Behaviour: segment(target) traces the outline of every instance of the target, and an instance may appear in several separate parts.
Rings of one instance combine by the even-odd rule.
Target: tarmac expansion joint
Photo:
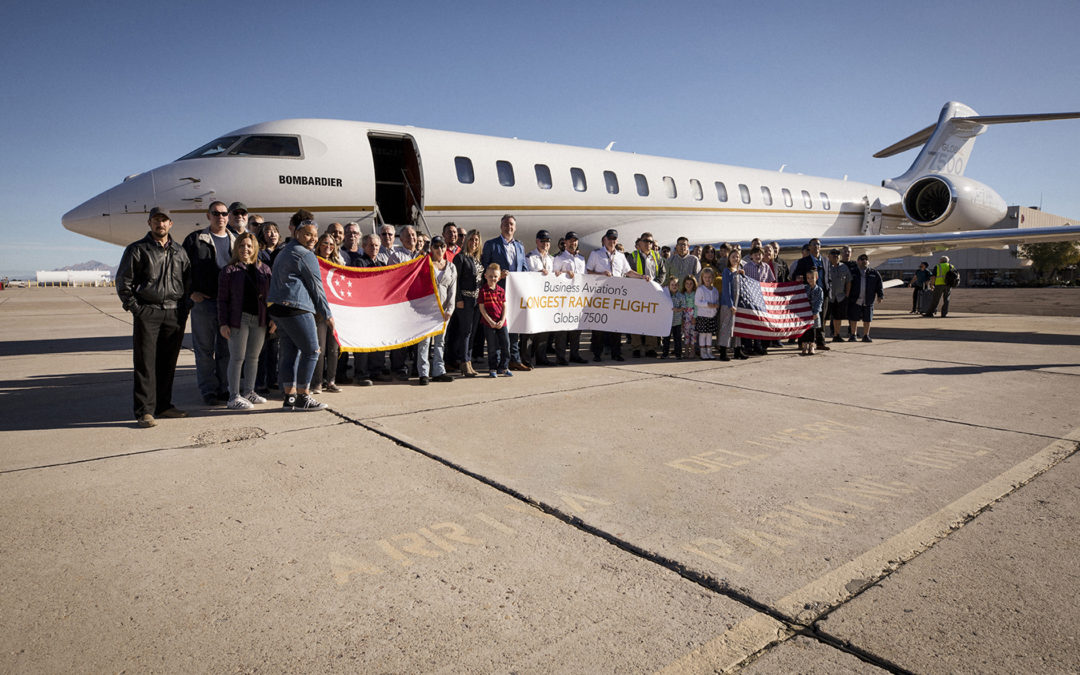
[[[756,612],[750,619],[663,670],[670,673],[695,671],[700,664],[684,664],[719,644],[719,650],[731,658],[712,670],[731,673],[747,665],[770,649],[797,635],[808,637],[892,673],[912,672],[887,659],[825,633],[818,625],[820,621],[871,588],[999,502],[1069,457],[1080,452],[1080,428],[1075,429],[1064,438],[1055,438],[1046,448],[924,520],[822,578],[811,583],[780,600],[775,607],[757,600],[746,591],[733,588],[728,582],[690,568],[657,552],[647,550],[547,503],[423,448],[404,437],[331,409],[333,415],[493,488],[578,530],[596,537],[634,556],[662,567],[711,592],[724,596]],[[834,599],[821,601],[820,597],[831,592]],[[745,627],[745,636],[731,637]],[[852,575],[857,568],[862,574]]]

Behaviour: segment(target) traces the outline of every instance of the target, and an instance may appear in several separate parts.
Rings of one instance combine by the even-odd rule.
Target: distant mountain
[[[117,267],[108,265],[98,261],[92,260],[89,261],[59,268],[53,271],[85,271],[106,270],[110,271],[111,276],[115,277]]]

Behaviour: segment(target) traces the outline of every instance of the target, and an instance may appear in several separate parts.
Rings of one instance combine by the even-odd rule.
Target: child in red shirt
[[[477,306],[481,315],[488,347],[488,355],[489,377],[494,378],[500,375],[511,378],[512,374],[509,370],[509,335],[506,323],[506,303],[505,290],[497,284],[501,276],[501,267],[496,263],[491,263],[484,273],[485,285],[479,290]]]

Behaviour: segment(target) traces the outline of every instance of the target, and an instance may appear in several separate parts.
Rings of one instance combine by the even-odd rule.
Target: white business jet
[[[793,247],[818,236],[826,247],[846,242],[867,251],[922,252],[957,247],[999,247],[1023,242],[1054,241],[1080,237],[1080,226],[990,230],[1006,216],[1006,202],[992,189],[963,175],[976,137],[993,124],[1080,118],[1080,113],[980,116],[963,103],[950,102],[944,106],[936,123],[875,154],[881,158],[923,146],[908,172],[880,185],[613,151],[569,146],[400,126],[325,119],[288,119],[257,124],[228,133],[159,168],[136,174],[68,212],[61,221],[66,229],[122,246],[144,236],[149,209],[157,206],[173,214],[178,239],[207,223],[204,213],[212,201],[243,201],[252,212],[283,224],[297,208],[313,211],[320,223],[356,221],[373,230],[379,223],[414,224],[437,232],[447,220],[494,237],[502,213],[514,213],[527,240],[534,230],[577,231],[586,246],[597,246],[608,227],[630,236],[650,230],[659,242],[674,243],[677,236],[687,236],[692,244],[747,240],[755,236]]]

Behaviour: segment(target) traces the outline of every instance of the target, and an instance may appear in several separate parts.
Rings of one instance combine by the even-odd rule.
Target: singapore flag
[[[352,268],[336,265],[320,258],[319,262],[325,293],[335,321],[335,332],[342,351],[353,352],[379,351],[408,346],[444,331],[446,321],[437,292],[433,268],[427,255],[389,267]]]

